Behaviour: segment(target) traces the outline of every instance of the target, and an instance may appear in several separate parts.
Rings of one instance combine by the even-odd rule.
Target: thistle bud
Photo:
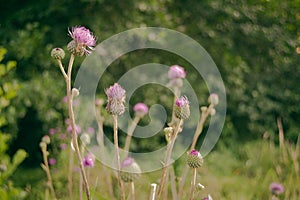
[[[174,132],[174,129],[171,127],[166,127],[165,129],[164,127],[165,137],[167,142],[169,143],[170,142]]]
[[[210,94],[210,96],[208,98],[208,102],[214,105],[217,105],[219,102],[219,98],[217,94],[215,93],[214,93]]]
[[[180,119],[185,119],[189,118],[190,114],[189,102],[187,98],[188,97],[182,96],[176,100],[174,110],[175,116]]]
[[[79,92],[80,93],[78,89],[76,88],[72,88],[72,96],[75,97],[79,96]]]
[[[201,152],[199,152],[196,150],[192,150],[188,153],[187,158],[187,164],[192,168],[198,168],[203,165],[203,159],[200,153]]]
[[[60,59],[63,59],[65,57],[65,53],[63,49],[59,48],[54,48],[53,50],[52,48],[51,55],[54,59],[62,60]]]
[[[213,108],[211,109],[209,114],[212,116],[214,116],[216,114],[216,110]]]
[[[47,145],[45,142],[40,142],[39,145],[42,150],[46,149]]]
[[[42,138],[42,142],[47,143],[45,144],[50,144],[50,137],[48,135],[44,135]]]
[[[140,175],[141,174],[141,170],[139,166],[134,160],[134,159],[130,157],[126,157],[128,158],[125,158],[121,165],[121,177],[124,182],[132,182],[137,179]]]

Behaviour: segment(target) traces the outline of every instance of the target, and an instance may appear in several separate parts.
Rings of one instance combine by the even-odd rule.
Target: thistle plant
[[[118,115],[120,115],[124,113],[125,112],[125,108],[124,104],[125,100],[125,94],[126,92],[119,84],[115,83],[114,85],[109,87],[105,92],[108,98],[106,109],[107,112],[112,115],[113,119],[114,140],[115,154],[117,169],[117,175],[119,184],[121,191],[121,200],[125,200],[125,195],[124,184],[121,178],[121,174],[120,157],[118,139]]]
[[[201,109],[201,116],[199,121],[192,141],[192,145],[190,147],[190,151],[194,150],[196,147],[197,142],[199,137],[203,130],[204,125],[206,121],[209,116],[213,116],[216,112],[215,107],[219,102],[219,99],[217,94],[213,93],[208,97],[208,100],[209,106],[202,106]],[[183,191],[183,189],[186,179],[189,169],[188,165],[186,165],[183,171],[182,175],[180,179],[178,190],[178,199],[181,199]]]
[[[189,102],[187,98],[188,97],[180,96],[175,102],[174,108],[175,112],[174,111],[175,115],[179,120],[173,133],[171,133],[170,140],[167,147],[166,157],[165,158],[163,170],[161,180],[159,184],[158,191],[156,199],[159,199],[164,187],[168,174],[169,170],[170,160],[175,141],[180,130],[183,120],[189,118],[190,114],[189,106]]]
[[[71,53],[71,54],[68,66],[66,72],[62,63],[62,59],[64,58],[65,54],[62,49],[58,48],[54,48],[51,53],[52,57],[57,60],[58,64],[63,75],[66,83],[66,90],[68,106],[69,116],[71,124],[72,130],[72,137],[71,142],[74,147],[75,152],[79,163],[81,174],[84,183],[85,191],[88,200],[90,200],[90,193],[86,175],[82,161],[81,153],[80,153],[77,136],[75,119],[74,115],[73,106],[73,101],[74,97],[79,95],[79,90],[72,88],[71,83],[72,77],[71,77],[75,56],[89,55],[92,51],[96,43],[96,39],[94,35],[86,28],[81,26],[71,28],[73,30],[69,30],[69,34],[73,40],[66,46]],[[70,192],[70,197],[72,200],[72,191],[68,191]],[[73,181],[70,178],[69,181]]]

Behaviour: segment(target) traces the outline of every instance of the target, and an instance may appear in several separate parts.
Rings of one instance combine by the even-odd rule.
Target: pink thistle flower
[[[122,168],[130,166],[134,161],[134,159],[130,157],[126,157],[128,158],[125,158],[121,164],[121,166]]]
[[[200,153],[196,150],[191,150],[189,154],[194,156],[198,156],[199,154]]]
[[[62,99],[63,104],[64,103],[68,103],[68,97],[66,96],[65,95]]]
[[[65,140],[67,138],[66,134],[61,134],[60,137],[61,140]]]
[[[109,87],[105,92],[108,98],[108,100],[114,100],[123,102],[125,99],[125,95],[126,91],[117,83],[113,84],[115,85]]]
[[[75,125],[75,129],[77,134],[80,134],[81,132],[81,127],[77,125]],[[67,128],[67,132],[71,134],[72,134],[72,127],[70,124]]]
[[[67,148],[67,144],[64,143],[60,144],[60,146],[61,150],[65,150]]]
[[[86,130],[87,133],[90,134],[94,134],[95,133],[95,129],[92,127],[88,127]]]
[[[108,98],[108,102],[106,108],[106,109],[109,114],[116,115],[120,115],[124,113],[125,112],[125,108],[124,104],[125,100],[125,95],[126,91],[117,83],[116,83],[112,86],[111,86],[105,91]]]
[[[68,30],[69,34],[76,43],[76,46],[75,51],[80,53],[83,52],[87,55],[88,55],[92,52],[90,51],[95,49],[92,47],[94,47],[96,43],[96,39],[92,32],[90,32],[90,30],[82,26],[77,26],[72,28],[72,31]]]
[[[48,160],[49,165],[55,165],[56,163],[56,159],[54,158],[49,158],[49,162]]]
[[[56,129],[52,128],[50,128],[48,132],[50,135],[53,135],[57,132]]]
[[[186,74],[186,73],[183,67],[176,65],[174,65],[170,67],[168,73],[168,78],[171,79],[185,78]]]
[[[273,194],[278,195],[283,193],[284,192],[284,188],[282,184],[274,182],[270,184],[269,188],[272,193]]]
[[[186,106],[189,105],[189,102],[187,98],[188,97],[182,96],[181,97],[177,99],[175,103],[176,105],[177,106],[181,108]]]
[[[137,103],[133,108],[133,110],[136,114],[137,115],[141,117],[142,117],[148,113],[148,108],[146,104],[142,103]]]
[[[83,165],[86,167],[94,167],[94,160],[95,162],[94,157],[92,154],[88,154],[83,160]]]

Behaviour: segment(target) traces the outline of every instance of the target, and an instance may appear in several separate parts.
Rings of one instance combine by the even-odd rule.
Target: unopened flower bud
[[[63,59],[65,57],[65,53],[63,49],[59,48],[54,48],[53,50],[52,48],[51,55],[52,57],[59,60]]]
[[[217,94],[216,93],[212,93],[212,95],[211,93],[208,99],[208,102],[214,105],[217,105],[219,102],[219,98]]]
[[[40,142],[39,145],[42,150],[45,149],[46,149],[47,145],[45,142]]]
[[[102,99],[96,99],[95,102],[95,106],[99,107],[103,105],[104,104],[104,100]]]
[[[44,135],[42,138],[42,142],[47,143],[45,144],[50,144],[50,137],[48,135]]]
[[[200,110],[201,110],[202,113],[206,112],[208,108],[205,106],[201,106]]]
[[[190,114],[189,102],[187,98],[188,97],[182,96],[176,100],[174,110],[175,116],[179,119],[185,119],[189,118]]]
[[[141,170],[139,166],[134,160],[134,159],[130,157],[126,157],[128,158],[125,158],[121,165],[121,177],[124,182],[132,182],[137,179],[140,175],[141,174]]]
[[[75,97],[79,96],[79,92],[80,93],[78,89],[76,88],[72,88],[72,96]]]
[[[199,152],[196,150],[192,150],[188,153],[187,158],[187,164],[192,168],[198,168],[203,165],[203,159],[200,153],[201,152]]]
[[[174,132],[174,129],[171,127],[166,127],[165,129],[164,127],[165,137],[165,138],[168,143],[170,142]]]
[[[210,115],[213,116],[216,114],[216,111],[213,107],[210,111]]]

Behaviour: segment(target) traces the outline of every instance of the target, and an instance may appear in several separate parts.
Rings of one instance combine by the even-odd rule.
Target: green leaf
[[[6,67],[7,71],[5,72],[9,72],[9,71],[17,66],[17,62],[15,61],[8,61],[6,65],[7,69]]]

